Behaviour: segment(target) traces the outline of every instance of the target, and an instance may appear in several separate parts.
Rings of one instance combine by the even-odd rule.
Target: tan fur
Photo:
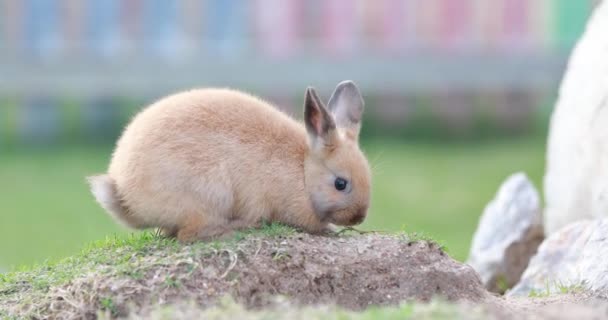
[[[366,159],[359,149],[356,137],[337,126],[323,137],[332,141],[331,146],[315,146],[315,134],[307,131],[304,126],[270,105],[250,95],[229,89],[200,89],[179,93],[162,99],[141,111],[126,128],[115,149],[107,174],[90,178],[93,193],[103,207],[128,226],[141,229],[155,227],[162,228],[166,234],[176,236],[182,241],[218,237],[237,229],[258,225],[263,221],[278,221],[312,232],[324,231],[330,223],[349,225],[359,222],[354,216],[365,214],[369,204],[370,174]],[[329,170],[347,176],[352,184],[352,191],[347,194],[337,191],[334,186],[334,177]],[[316,122],[320,117],[311,117]]]

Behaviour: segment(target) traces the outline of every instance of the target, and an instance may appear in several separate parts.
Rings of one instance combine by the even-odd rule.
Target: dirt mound
[[[574,319],[580,316],[608,314],[608,302],[594,298],[594,294],[580,290],[563,295],[534,298],[503,298],[488,293],[471,267],[453,260],[432,242],[414,240],[409,236],[374,234],[331,236],[315,236],[297,233],[290,229],[269,229],[239,235],[228,242],[200,243],[184,246],[173,241],[152,236],[110,241],[60,263],[10,275],[0,275],[0,318],[67,319],[94,319],[100,316],[140,318],[177,319],[203,318],[228,319],[233,314],[236,318],[257,319],[274,318],[290,315],[300,319],[371,318],[402,318],[406,315],[423,319],[443,315],[447,318],[482,319]],[[408,301],[432,302],[428,304],[403,304]],[[227,308],[224,302],[227,298],[233,301]],[[367,308],[372,305],[384,308]]]
[[[79,276],[65,284],[50,288],[41,299],[33,299],[28,305],[19,300],[19,311],[41,318],[95,318],[99,310],[107,310],[114,316],[124,316],[130,312],[143,312],[152,306],[192,300],[202,307],[214,305],[222,296],[230,295],[237,302],[251,308],[267,307],[277,295],[286,297],[296,305],[334,304],[352,310],[361,310],[370,305],[393,305],[408,300],[429,301],[432,297],[439,296],[449,300],[483,301],[489,297],[476,274],[469,266],[454,261],[435,244],[424,241],[413,241],[405,236],[371,234],[327,237],[296,233],[291,235],[270,237],[259,235],[227,243],[197,244],[186,246],[157,247],[153,244],[135,249],[129,247],[117,248],[113,253],[121,265],[100,265],[88,274]]]
[[[263,297],[269,294],[285,295],[302,304],[334,303],[342,307],[359,310],[371,305],[385,305],[413,299],[427,301],[436,295],[452,300],[464,299],[477,301],[483,298],[486,294],[476,273],[468,266],[463,265],[450,258],[435,244],[423,241],[413,242],[406,239],[397,239],[393,236],[362,236],[343,238],[332,238],[304,235],[301,235],[280,241],[275,241],[262,249],[258,255],[240,264],[238,269],[234,269],[234,276],[240,279],[238,284],[230,292],[248,306],[263,306]],[[256,245],[247,247],[243,252],[250,252]]]

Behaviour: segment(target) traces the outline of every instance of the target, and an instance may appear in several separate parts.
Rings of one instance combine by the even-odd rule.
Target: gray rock
[[[591,220],[581,221],[569,225],[548,237],[539,248],[537,253],[530,262],[520,281],[508,294],[509,296],[528,295],[533,292],[546,294],[583,289],[604,295],[608,293],[608,242],[608,219]]]
[[[546,207],[544,217],[545,234],[549,235],[572,222],[587,219],[608,217],[608,141],[608,37],[606,33],[608,29],[608,0],[599,3],[587,26],[586,31],[573,52],[559,92],[559,97],[552,116],[547,149],[547,167],[544,184]]]
[[[486,207],[480,219],[479,226],[475,233],[469,258],[467,262],[478,272],[486,288],[494,292],[503,292],[517,283],[528,264],[529,260],[536,251],[543,238],[542,221],[539,196],[537,191],[524,173],[516,173],[508,178],[501,186],[495,197]]]

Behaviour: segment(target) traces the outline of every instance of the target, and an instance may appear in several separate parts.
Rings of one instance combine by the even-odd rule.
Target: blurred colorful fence
[[[387,128],[408,135],[447,131],[447,135],[497,128],[511,133],[526,129],[540,105],[549,105],[569,52],[582,30],[596,0],[587,0],[203,0],[0,0],[0,144],[28,143],[33,144],[115,137],[120,127],[140,105],[173,90],[206,85],[233,86],[253,91],[295,113],[305,86],[313,84],[327,92],[338,81],[347,77],[356,80],[368,95],[370,118],[378,121],[377,130]]]
[[[90,54],[96,57],[113,57],[143,52],[171,59],[193,52],[224,57],[259,55],[290,57],[309,54],[343,56],[360,56],[370,52],[383,55],[407,55],[417,51],[456,51],[469,52],[514,50],[533,51],[550,51],[570,48],[580,33],[594,1],[590,0],[368,0],[186,0],[176,1],[154,0],[2,0],[0,9],[1,41],[4,53],[13,53],[42,58]]]

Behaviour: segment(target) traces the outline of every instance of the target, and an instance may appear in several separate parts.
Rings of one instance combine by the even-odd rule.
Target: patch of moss
[[[435,245],[444,252],[448,253],[449,249],[442,240],[437,240],[428,235],[423,232],[411,232],[403,231],[397,234],[403,240],[411,243],[424,242],[428,243],[431,245]]]
[[[78,255],[55,261],[49,261],[31,266],[24,266],[7,273],[0,274],[0,300],[8,297],[26,292],[30,294],[44,293],[52,287],[62,285],[77,277],[92,271],[97,271],[103,266],[111,266],[113,271],[127,275],[135,279],[144,277],[143,271],[139,269],[138,259],[157,251],[161,248],[166,256],[180,250],[185,247],[175,240],[163,237],[153,232],[142,232],[123,236],[113,236],[88,244]],[[230,238],[223,241],[207,242],[198,242],[190,245],[192,255],[203,255],[210,250],[218,250],[231,247],[248,237],[255,236],[269,237],[288,236],[297,233],[296,229],[275,223],[269,223],[257,229],[250,229],[237,232]],[[170,286],[176,284],[169,281]]]

